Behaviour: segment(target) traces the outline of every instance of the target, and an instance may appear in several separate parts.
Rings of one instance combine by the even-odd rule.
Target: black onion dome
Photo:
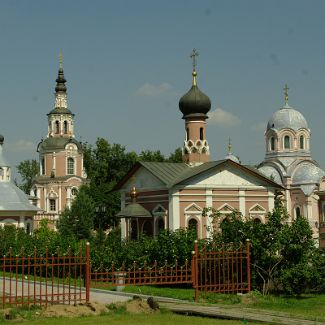
[[[206,95],[201,91],[200,91],[195,82],[192,86],[190,90],[180,99],[179,104],[179,108],[182,113],[183,113],[184,117],[186,116],[193,115],[206,115],[209,111],[211,107],[211,102],[208,96]]]
[[[66,80],[64,76],[64,72],[62,67],[60,67],[58,73],[58,78],[56,80],[57,84],[55,88],[55,91],[58,92],[66,92],[67,90],[67,89],[65,84]]]

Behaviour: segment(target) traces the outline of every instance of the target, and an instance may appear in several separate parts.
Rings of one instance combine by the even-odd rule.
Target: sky
[[[212,160],[223,159],[227,152],[228,137],[232,138],[233,152],[246,164],[257,164],[263,160],[265,153],[264,134],[267,122],[284,103],[283,86],[289,84],[289,104],[304,115],[312,132],[311,146],[312,156],[325,169],[325,145],[323,140],[325,96],[325,0],[244,0],[177,0],[82,1],[40,0],[29,1],[1,0],[0,5],[0,132],[5,138],[4,148],[6,157],[13,167],[24,159],[38,159],[37,145],[47,133],[47,113],[53,108],[55,81],[59,64],[59,52],[63,52],[63,65],[67,81],[69,109],[75,114],[75,133],[77,139],[92,144],[100,137],[125,146],[127,151],[158,150],[167,155],[182,145],[185,136],[184,121],[178,107],[178,100],[190,89],[192,65],[190,54],[193,48],[198,49],[197,78],[199,89],[210,97],[212,104],[207,126],[207,134]]]

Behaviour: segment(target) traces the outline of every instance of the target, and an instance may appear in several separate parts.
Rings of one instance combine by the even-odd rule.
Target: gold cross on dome
[[[289,87],[287,85],[286,83],[284,89],[283,87],[285,99],[285,104],[288,104],[288,93]]]
[[[231,139],[229,136],[228,143],[228,153],[231,153],[232,149],[232,146]]]
[[[193,71],[197,70],[196,69],[196,59],[199,55],[198,51],[194,48],[190,56],[192,58],[193,64]]]

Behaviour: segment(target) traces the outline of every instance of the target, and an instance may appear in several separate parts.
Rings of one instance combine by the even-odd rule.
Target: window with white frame
[[[56,199],[49,199],[49,207],[50,211],[56,211]]]
[[[285,135],[284,138],[284,149],[289,149],[291,148],[290,137],[291,136]]]
[[[74,173],[74,159],[70,157],[67,160],[67,174],[69,175],[73,175]]]

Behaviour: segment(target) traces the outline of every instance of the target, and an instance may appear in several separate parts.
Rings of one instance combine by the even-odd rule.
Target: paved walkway
[[[165,297],[153,297],[158,301],[160,306],[177,313],[189,315],[194,315],[224,319],[255,321],[264,322],[268,324],[302,325],[325,325],[325,322],[308,320],[295,316],[293,317],[286,313],[275,311],[260,310],[248,308],[236,307],[225,305],[213,305],[192,303]],[[133,298],[134,294],[120,292],[115,292],[103,290],[91,289],[91,299],[99,302],[106,303],[107,300],[126,301]],[[145,299],[146,299],[150,296],[144,295],[137,295]]]

